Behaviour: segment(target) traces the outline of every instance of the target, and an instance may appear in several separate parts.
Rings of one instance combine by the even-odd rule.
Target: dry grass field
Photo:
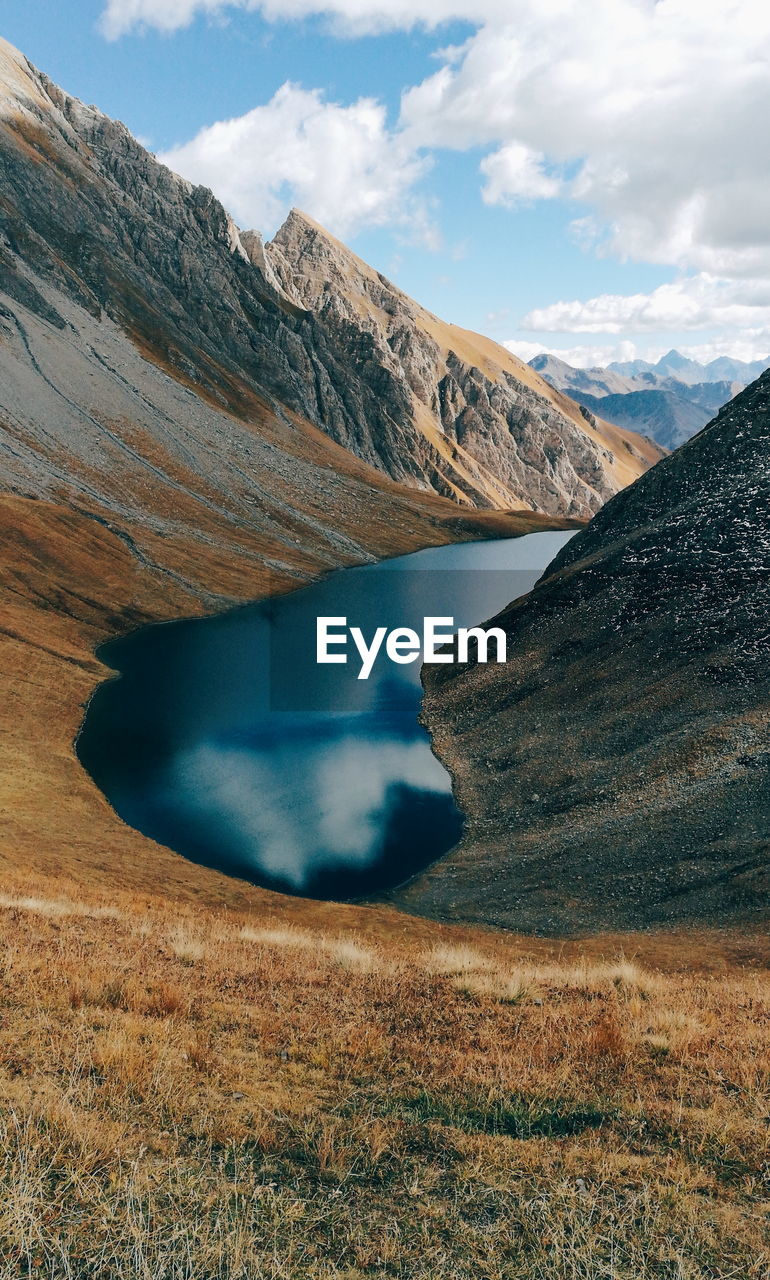
[[[125,894],[86,901],[32,881],[0,897],[0,1280],[34,1277],[164,1280],[349,1280],[370,1276],[466,1280],[649,1280],[748,1280],[770,1275],[770,1099],[769,976],[766,966],[746,962],[752,950],[682,939],[640,940],[639,959],[610,941],[560,947],[506,935],[445,928],[373,911],[339,909],[340,929],[323,910],[286,917],[201,909]],[[370,931],[345,929],[343,921],[373,921]]]

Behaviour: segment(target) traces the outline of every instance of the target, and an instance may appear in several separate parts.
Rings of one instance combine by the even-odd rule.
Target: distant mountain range
[[[674,449],[702,429],[720,409],[770,366],[770,359],[748,362],[721,357],[704,365],[672,349],[655,364],[646,361],[614,362],[606,367],[575,368],[552,354],[543,353],[530,361],[530,366],[555,388],[566,393],[591,412],[621,427],[645,434],[667,449]]]
[[[672,378],[689,385],[705,382],[714,383],[728,381],[738,381],[746,385],[758,378],[770,364],[770,359],[748,362],[722,357],[703,364],[686,357],[673,348],[656,363],[639,360],[627,362],[612,362],[607,368],[622,375],[634,376],[648,374]]]

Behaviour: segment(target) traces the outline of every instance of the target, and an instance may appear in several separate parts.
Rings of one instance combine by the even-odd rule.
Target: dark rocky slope
[[[468,816],[467,835],[456,851],[396,895],[399,903],[417,912],[546,932],[576,932],[690,922],[731,923],[767,913],[770,809],[770,371],[729,404],[704,431],[606,506],[566,547],[528,598],[514,604],[498,618],[511,638],[507,665],[425,668],[425,713],[438,753],[455,775],[458,801]]]

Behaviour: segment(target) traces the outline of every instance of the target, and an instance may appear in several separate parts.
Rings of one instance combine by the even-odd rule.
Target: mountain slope
[[[64,334],[71,323],[45,294],[51,287],[98,322],[106,315],[146,356],[222,408],[247,418],[253,411],[253,394],[303,417],[391,477],[474,506],[544,510],[550,514],[586,516],[658,457],[642,442],[581,428],[579,411],[527,373],[517,391],[503,430],[493,439],[480,432],[478,463],[435,422],[427,432],[398,360],[354,326],[342,327],[292,301],[279,285],[273,264],[255,232],[241,235],[212,194],[175,176],[149,156],[123,127],[63,93],[6,44],[2,51],[3,190],[8,193],[0,207],[4,287],[15,303]],[[511,472],[511,483],[500,483],[495,473]],[[610,445],[624,455],[616,463]]]
[[[600,413],[620,426],[647,434],[667,450],[674,450],[702,429],[722,406],[733,397],[732,383],[705,384],[718,390],[717,397],[709,396],[707,400],[717,399],[717,404],[705,403],[679,390],[647,389],[603,396],[575,393],[584,407],[595,413]]]
[[[399,480],[415,480],[461,500],[469,498],[479,506],[530,507],[560,514],[587,516],[599,508],[606,499],[660,458],[662,451],[636,435],[586,418],[575,404],[554,390],[507,350],[492,341],[439,320],[360,259],[306,215],[294,209],[265,253],[286,293],[313,312],[329,333],[379,371],[385,387],[395,387],[400,402],[410,406],[411,432],[405,445],[366,426],[354,436],[336,436],[346,445]]]
[[[573,366],[553,354],[544,352],[531,359],[528,365],[553,386],[570,394],[579,393],[598,398],[611,395],[620,395],[639,389],[641,385],[643,375],[633,376],[620,373],[609,368],[596,367],[582,368]],[[647,375],[649,379],[655,375]]]
[[[720,924],[766,915],[770,848],[770,633],[770,371],[727,406],[708,428],[610,503],[568,544],[529,597],[515,603],[497,619],[511,638],[507,665],[426,668],[424,714],[440,756],[454,774],[459,805],[469,817],[465,839],[455,852],[395,896],[398,902],[416,912],[550,932],[643,927],[697,920]]]

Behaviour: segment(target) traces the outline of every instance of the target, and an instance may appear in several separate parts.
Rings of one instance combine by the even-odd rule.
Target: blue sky
[[[770,24],[754,0],[591,0],[410,0],[200,0],[72,0],[56,6],[34,0],[4,0],[2,33],[65,89],[124,121],[139,138],[185,175],[212,186],[240,223],[271,234],[292,202],[304,207],[419,301],[445,318],[510,342],[526,357],[540,349],[562,350],[578,362],[638,354],[653,357],[674,345],[706,358],[726,352],[752,359],[770,353],[770,218],[765,216],[770,155],[755,123],[767,115]]]

